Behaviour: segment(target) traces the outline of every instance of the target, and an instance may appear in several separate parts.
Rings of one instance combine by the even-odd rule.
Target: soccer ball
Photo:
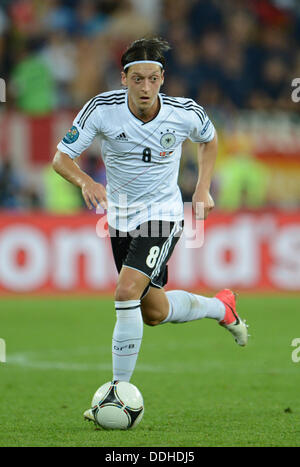
[[[92,399],[92,411],[96,424],[105,429],[118,429],[125,430],[137,426],[142,419],[144,412],[143,398],[136,386],[128,382],[112,381],[114,382],[107,382],[97,389]]]

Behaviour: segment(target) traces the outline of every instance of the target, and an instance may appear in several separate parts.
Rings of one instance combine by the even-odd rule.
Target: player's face
[[[158,65],[152,64],[138,64],[130,66],[127,75],[122,71],[122,84],[128,87],[128,92],[129,104],[133,111],[140,113],[146,114],[150,112],[158,106],[158,94],[161,86],[164,80],[164,72]]]

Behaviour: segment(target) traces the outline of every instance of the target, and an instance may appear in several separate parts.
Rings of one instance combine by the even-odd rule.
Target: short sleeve
[[[192,118],[191,119],[191,127],[189,137],[189,139],[193,142],[205,143],[210,141],[214,138],[215,132],[215,128],[213,124],[202,107],[199,106],[195,103],[194,109],[191,113]]]
[[[97,109],[95,107],[93,103],[94,99],[91,99],[81,110],[74,119],[72,126],[63,139],[57,144],[57,149],[69,155],[73,159],[79,157],[92,143],[94,139],[101,130]]]

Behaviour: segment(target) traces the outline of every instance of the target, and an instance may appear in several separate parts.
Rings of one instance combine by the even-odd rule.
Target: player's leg
[[[166,292],[162,289],[151,287],[148,293],[142,300],[142,311],[144,322],[149,325],[153,326],[169,322],[178,323],[182,323],[201,319],[206,317],[215,319],[219,321],[224,320],[225,310],[225,306],[220,300],[214,297],[211,298],[198,295],[182,290],[174,290]]]
[[[149,222],[141,225],[140,235],[133,237],[129,240],[122,240],[111,238],[115,261],[119,271],[119,276],[115,294],[115,306],[117,318],[113,336],[113,379],[129,381],[134,369],[141,343],[143,332],[143,320],[141,310],[141,298],[144,294],[153,276],[157,277],[160,273],[160,265],[166,262],[179,238],[175,234],[182,231],[181,223],[172,222],[164,224],[160,221],[154,221],[153,224]]]
[[[149,282],[149,278],[141,272],[131,268],[123,266],[120,272],[115,293],[115,299],[116,321],[113,333],[112,344],[113,380],[129,381],[135,367],[142,340],[143,332],[143,322],[140,305],[141,305],[140,298],[144,290],[147,286]]]
[[[135,300],[139,299],[150,281],[149,277],[144,274],[140,271],[125,265],[122,268],[118,277],[115,293],[115,300],[120,301]]]
[[[141,299],[141,309],[144,323],[150,326],[155,326],[163,322],[167,317],[169,313],[170,308],[170,304],[167,297],[166,293],[163,288],[158,288],[150,287],[148,292],[145,297]]]
[[[143,335],[143,321],[140,306],[140,298],[143,292],[148,285],[150,280],[146,275],[134,269],[122,266],[127,255],[132,238],[128,237],[120,237],[116,235],[112,235],[113,229],[110,229],[111,233],[111,240],[114,258],[119,274],[115,295],[116,322],[113,333],[112,344],[113,380],[129,381],[135,367]],[[84,418],[90,421],[95,421],[92,410],[89,409],[84,412]]]
[[[142,300],[141,308],[144,322],[149,325],[153,326],[169,322],[176,323],[182,323],[207,318],[215,319],[231,333],[239,345],[244,346],[247,344],[248,336],[247,324],[240,318],[236,310],[235,297],[233,293],[228,289],[222,290],[214,297],[206,297],[181,290],[166,291],[151,287],[148,293]]]

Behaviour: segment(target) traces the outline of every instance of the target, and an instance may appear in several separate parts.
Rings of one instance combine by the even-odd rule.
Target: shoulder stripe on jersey
[[[177,98],[166,96],[162,96],[163,100],[167,100],[172,101],[181,105],[187,105],[192,104],[198,107],[203,108],[192,99],[185,99],[187,100],[183,102]]]
[[[101,99],[96,99],[92,106],[90,107],[88,111],[84,112],[84,116],[82,114],[78,122],[81,126],[83,128],[85,124],[85,123],[88,118],[98,105],[107,105],[120,104],[124,104],[125,102],[125,98],[123,97],[119,99],[115,97],[114,99],[104,101]]]
[[[124,98],[118,99],[114,98],[113,100],[109,101],[104,101],[100,99],[96,100],[93,105],[90,109],[88,113],[86,111],[84,118],[81,117],[83,117],[82,115],[78,121],[78,123],[83,129],[87,120],[91,114],[96,108],[97,107],[101,105],[116,105],[114,104],[120,105],[125,103],[125,99]]]
[[[191,100],[183,103],[176,100],[174,100],[171,98],[165,97],[167,98],[163,98],[163,102],[165,102],[171,104],[176,104],[181,106],[185,108],[193,107],[194,108],[206,115],[206,113],[203,107],[202,107]]]
[[[99,95],[95,97],[90,101],[88,105],[84,110],[79,120],[81,122],[85,115],[89,110],[95,103],[97,101],[109,102],[114,99],[118,99],[123,98],[125,97],[125,93],[121,93],[117,94],[113,94],[109,96],[104,97],[101,95]]]
[[[191,99],[187,100],[188,101],[182,102],[178,101],[176,98],[164,97],[163,98],[163,102],[175,103],[184,107],[190,107],[192,106],[201,112],[203,112],[205,116],[206,114],[206,113],[203,107],[202,107],[196,103]]]
[[[191,103],[200,107],[202,107],[198,104],[193,99],[189,98],[183,98],[173,97],[165,95],[163,95],[162,98],[165,99],[171,100],[178,103],[183,105]],[[179,99],[187,99],[183,102]]]
[[[125,96],[125,91],[123,92],[117,93],[113,93],[107,96],[100,95],[96,96],[91,100],[86,108],[83,112],[78,122],[79,123],[81,123],[81,121],[84,117],[85,115],[94,103],[100,99],[104,101],[110,101],[111,99],[118,98],[124,98]]]
[[[194,111],[195,113],[199,118],[202,124],[203,124],[205,119],[196,109],[192,108],[187,108],[172,104],[166,103],[164,104],[169,105],[170,105],[174,107],[180,108],[187,111]]]
[[[194,111],[199,118],[201,122],[201,123],[205,123],[204,122],[206,115],[205,113],[194,107],[191,107],[183,106],[168,102],[164,101],[162,102],[166,105],[171,105],[171,106],[183,109],[187,111]]]

